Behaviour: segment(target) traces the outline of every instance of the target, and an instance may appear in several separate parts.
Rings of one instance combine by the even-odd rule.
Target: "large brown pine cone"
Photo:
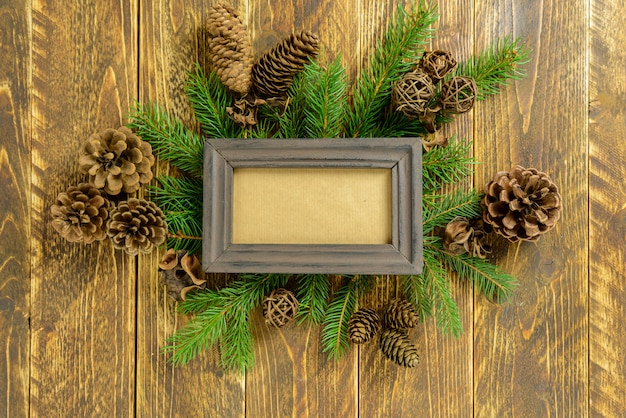
[[[246,28],[243,24],[238,14],[232,7],[223,4],[219,4],[209,9],[207,29],[210,36],[208,43],[208,52],[213,64],[213,68],[224,85],[232,91],[245,95],[251,87],[251,71],[253,63],[253,52]]]
[[[380,340],[380,346],[381,350],[386,357],[401,366],[409,368],[417,366],[419,362],[419,355],[414,345],[404,331],[396,329],[387,329],[382,334]]]
[[[79,168],[82,173],[89,173],[90,181],[96,188],[102,189],[110,195],[116,195],[123,191],[127,193],[132,193],[138,190],[141,184],[147,183],[154,177],[151,168],[155,161],[150,144],[142,140],[125,126],[118,129],[108,129],[90,136],[80,147]]]
[[[100,241],[106,238],[104,227],[109,214],[109,201],[101,195],[101,191],[87,183],[82,183],[77,186],[70,186],[66,191],[58,194],[55,204],[51,205],[52,221],[52,226],[62,237],[71,242],[91,243],[96,240]]]
[[[367,308],[362,308],[355,312],[354,312],[349,321],[348,327],[349,337],[352,342],[356,344],[360,344],[368,342],[377,334],[381,327],[381,320],[377,313],[373,309]]]
[[[561,196],[556,185],[552,181],[548,175],[533,168],[527,169],[517,165],[508,172],[498,172],[492,181],[485,186],[485,195],[482,200],[484,221],[492,226],[496,232],[512,242],[520,240],[532,241],[537,240],[540,236],[554,227],[560,216],[561,206]]]
[[[412,328],[416,326],[419,320],[419,316],[415,310],[414,306],[409,301],[402,299],[394,299],[385,307],[384,316],[384,326],[392,329]]]
[[[107,233],[116,249],[122,249],[131,255],[135,255],[139,253],[150,253],[155,246],[159,246],[165,242],[167,235],[167,227],[163,213],[159,207],[152,202],[141,199],[132,198],[127,201],[122,201],[111,211],[109,220],[107,223]]]
[[[260,57],[258,61],[252,68],[252,78],[254,87],[261,98],[270,98],[283,96],[289,88],[293,80],[294,75],[303,70],[305,64],[311,58],[317,55],[319,48],[319,39],[317,35],[307,31],[304,31],[298,34],[292,34],[280,43]]]

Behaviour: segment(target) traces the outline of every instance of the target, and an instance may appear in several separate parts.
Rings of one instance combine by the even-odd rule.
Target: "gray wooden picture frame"
[[[206,139],[204,156],[203,237],[202,261],[204,271],[224,273],[308,273],[331,274],[417,274],[422,272],[423,261],[422,210],[422,185],[421,140],[417,138],[383,138],[353,139],[340,138],[334,139]],[[261,168],[280,167],[387,168],[392,170],[392,239],[390,244],[327,244],[232,244],[232,201],[234,168],[253,167]]]

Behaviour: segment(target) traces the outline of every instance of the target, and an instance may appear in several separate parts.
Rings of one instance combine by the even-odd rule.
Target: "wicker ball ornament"
[[[456,59],[448,52],[440,50],[436,50],[424,52],[422,59],[420,61],[420,66],[424,72],[430,76],[435,83],[442,79],[456,67],[457,63]]]
[[[107,223],[107,233],[116,249],[121,249],[131,255],[151,252],[153,248],[164,243],[167,236],[167,225],[165,221],[163,212],[155,203],[142,199],[132,198],[127,201],[122,201],[111,211],[109,219]]]
[[[477,86],[473,78],[461,76],[456,76],[441,85],[440,102],[443,109],[451,113],[464,113],[471,110],[476,100]]]
[[[87,183],[82,183],[77,186],[70,186],[66,191],[61,193],[57,196],[55,204],[51,205],[52,227],[64,238],[70,242],[85,243],[89,244],[95,241],[100,241],[106,238],[105,224],[109,215],[109,201],[102,195],[100,190]]]
[[[284,289],[278,289],[273,291],[263,300],[263,316],[265,317],[266,323],[272,326],[280,328],[287,324],[290,320],[294,318],[297,313],[299,304],[295,296],[291,291]]]
[[[377,313],[371,308],[362,308],[353,313],[348,324],[348,331],[350,340],[356,344],[362,344],[371,340],[381,329],[381,319]]]
[[[553,228],[560,217],[562,199],[557,187],[548,175],[533,168],[524,168],[520,166],[515,166],[508,172],[498,172],[492,181],[485,186],[485,194],[481,202],[483,209],[483,220],[492,226],[495,232],[512,242],[520,240],[534,241]]]
[[[403,113],[408,117],[412,119],[424,117],[429,110],[429,106],[436,92],[435,86],[432,81],[429,75],[424,72],[420,67],[406,74],[394,84],[392,92],[392,104],[394,109]]]

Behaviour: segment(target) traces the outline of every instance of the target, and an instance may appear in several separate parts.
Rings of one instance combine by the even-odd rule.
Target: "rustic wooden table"
[[[110,244],[74,245],[61,241],[51,228],[49,207],[58,193],[81,179],[76,162],[78,144],[93,131],[121,125],[133,100],[156,100],[187,122],[192,118],[183,93],[185,74],[196,60],[207,60],[200,33],[210,2],[195,0],[85,0],[70,2],[47,0],[0,0],[0,347],[0,413],[10,417],[93,416],[196,417],[351,417],[478,416],[483,417],[624,416],[626,405],[625,271],[626,215],[626,144],[624,140],[626,92],[626,11],[619,0],[450,0],[439,2],[441,16],[434,46],[452,50],[461,60],[506,35],[521,36],[533,52],[524,78],[449,126],[447,131],[472,138],[479,165],[472,180],[478,188],[496,172],[517,163],[546,170],[562,189],[564,215],[555,230],[536,243],[500,247],[494,260],[519,278],[520,287],[508,302],[498,306],[473,293],[471,285],[454,281],[455,296],[461,308],[465,332],[460,338],[442,337],[430,320],[415,332],[423,360],[417,369],[405,370],[383,361],[373,346],[357,349],[341,362],[328,362],[320,350],[319,329],[294,328],[270,331],[255,314],[256,366],[245,377],[226,373],[214,366],[217,353],[207,353],[184,368],[172,369],[158,350],[182,321],[157,280],[156,266],[159,254],[136,258],[115,253]],[[233,1],[246,18],[256,51],[262,51],[294,30],[309,29],[318,32],[329,54],[341,52],[352,77],[360,69],[394,9],[396,0],[302,0],[240,1]],[[396,291],[394,279],[380,280],[375,292],[381,299]]]

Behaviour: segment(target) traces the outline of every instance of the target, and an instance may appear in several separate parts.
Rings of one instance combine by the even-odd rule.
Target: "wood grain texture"
[[[588,416],[587,381],[588,376],[587,357],[588,332],[587,311],[587,90],[586,55],[587,29],[587,2],[519,1],[505,2],[477,1],[476,6],[476,50],[486,48],[497,38],[507,35],[520,36],[533,51],[531,61],[525,66],[528,76],[481,105],[476,115],[474,153],[483,164],[477,167],[476,184],[481,188],[498,170],[508,170],[515,164],[546,170],[558,186],[563,198],[563,213],[558,225],[538,242],[508,245],[502,240],[497,242],[494,261],[519,278],[520,286],[510,301],[499,306],[478,298],[475,303],[474,388],[474,414],[479,417],[538,416]]]
[[[590,216],[589,335],[589,374],[590,416],[618,417],[626,411],[626,336],[622,330],[626,317],[626,224],[626,190],[623,185],[626,174],[626,143],[623,138],[626,125],[626,113],[623,108],[626,95],[623,69],[626,64],[626,53],[621,45],[626,36],[626,13],[621,2],[613,0],[591,1],[590,97],[589,143],[590,163]]]
[[[385,359],[375,343],[360,348],[359,413],[364,417],[391,417],[414,416],[453,417],[471,416],[473,399],[472,389],[472,318],[473,292],[471,287],[452,276],[453,297],[459,306],[464,332],[458,339],[450,336],[443,336],[436,326],[434,319],[430,319],[410,332],[410,337],[415,340],[421,363],[414,369],[404,369]],[[437,2],[440,16],[436,26],[437,31],[430,47],[448,50],[459,60],[466,60],[473,53],[473,2],[466,0]],[[400,295],[396,277],[379,279],[377,287],[370,296],[373,308],[382,308],[388,301]],[[472,113],[457,116],[455,121],[444,128],[444,135],[473,139]],[[378,23],[382,12],[387,20],[394,9],[381,10],[382,2],[367,2],[366,12]],[[380,24],[368,23],[362,27],[376,27]],[[370,44],[374,34],[368,34]]]
[[[246,415],[252,417],[278,416],[309,417],[354,417],[357,413],[357,358],[354,349],[346,358],[339,362],[328,361],[321,351],[319,329],[291,328],[279,331],[268,329],[260,315],[255,315],[251,320],[256,339],[256,366],[246,377]],[[359,0],[339,1],[322,0],[310,1],[297,0],[259,1],[248,0],[248,19],[252,42],[257,57],[291,33],[302,30],[310,30],[318,34],[329,59],[340,53],[350,77],[354,77],[361,58],[359,40]],[[286,353],[286,357],[276,353]]]
[[[159,351],[169,337],[188,320],[176,313],[176,305],[171,301],[158,277],[158,263],[163,252],[155,252],[149,256],[139,257],[137,308],[138,315],[137,336],[137,417],[239,417],[245,414],[244,393],[244,380],[242,376],[225,372],[217,366],[219,355],[216,351],[207,351],[183,368],[176,368],[166,363],[168,357]],[[197,60],[206,65],[204,32],[203,27],[209,5],[203,1],[175,0],[141,1],[140,9],[139,100],[143,102],[156,101],[173,115],[191,127],[196,127],[184,90],[188,72]],[[210,286],[223,285],[227,279],[224,275],[212,277]],[[155,172],[156,176],[168,173],[167,164],[161,163]]]
[[[12,417],[29,417],[30,345],[29,312],[30,308],[30,105],[30,5],[28,1],[0,1],[0,57],[0,113],[0,209],[0,349],[3,353],[0,357],[0,413]]]
[[[59,192],[85,179],[78,174],[77,151],[80,143],[95,131],[121,125],[121,115],[136,90],[136,50],[135,1],[98,1],[67,3],[35,1],[33,7],[32,207],[32,292],[31,415],[36,416],[81,416],[88,415],[111,416],[131,416],[134,411],[135,371],[135,263],[132,259],[115,252],[109,242],[87,245],[71,244],[60,238],[50,226],[50,207]]]

